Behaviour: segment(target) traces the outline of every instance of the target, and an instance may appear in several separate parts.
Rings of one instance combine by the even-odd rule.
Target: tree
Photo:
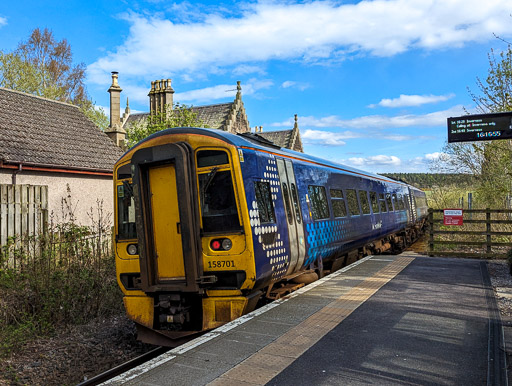
[[[150,115],[148,119],[142,119],[129,126],[126,131],[127,145],[130,147],[152,134],[168,128],[181,127],[208,127],[189,106],[177,103],[172,109],[171,106],[166,106],[165,112],[161,112],[156,114]]]
[[[19,43],[17,48],[12,52],[6,53],[0,51],[0,86],[32,94],[43,97],[73,104],[79,106],[86,115],[103,129],[108,125],[106,115],[101,110],[97,110],[87,94],[85,84],[85,63],[74,64],[71,48],[66,39],[58,41],[54,38],[52,31],[46,28],[42,31],[37,27],[31,33],[27,41]]]
[[[494,140],[496,141],[446,144],[442,150],[444,155],[436,162],[431,165],[431,170],[437,172],[466,173],[474,174],[476,179],[476,192],[481,205],[492,207],[502,207],[505,199],[511,190],[512,164],[512,154],[510,142],[505,140]],[[512,49],[509,44],[506,50],[497,55],[492,49],[488,56],[489,62],[489,69],[486,79],[482,80],[477,77],[477,87],[481,93],[475,94],[468,87],[468,91],[476,105],[478,112],[483,113],[503,112],[512,110]]]
[[[488,74],[485,83],[477,76],[477,85],[482,95],[475,95],[468,87],[468,91],[476,105],[479,112],[483,113],[512,111],[512,49],[509,44],[507,49],[499,54],[497,59],[494,49],[488,54],[489,66]]]

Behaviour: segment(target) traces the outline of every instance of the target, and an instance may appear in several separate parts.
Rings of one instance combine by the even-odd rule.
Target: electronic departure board
[[[467,115],[459,117],[452,117],[447,119],[448,127],[448,142],[481,141],[487,140],[512,139],[512,112],[506,112],[504,113],[496,113],[473,115]]]

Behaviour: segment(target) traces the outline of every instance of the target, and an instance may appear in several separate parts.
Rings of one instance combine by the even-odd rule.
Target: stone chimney
[[[162,80],[151,81],[151,89],[148,95],[150,103],[150,110],[151,116],[162,112],[165,113],[167,105],[171,110],[173,107],[173,97],[174,91],[171,85],[171,79],[162,79]]]
[[[120,95],[122,91],[118,83],[118,72],[112,72],[112,83],[108,91],[110,95],[110,124],[105,132],[118,147],[124,148],[125,144],[126,136],[126,132],[122,126],[120,112]]]

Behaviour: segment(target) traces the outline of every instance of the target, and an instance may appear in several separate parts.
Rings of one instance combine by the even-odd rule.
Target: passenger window
[[[405,209],[404,204],[403,198],[401,194],[399,194],[397,195],[398,199],[398,206],[399,210],[403,210]]]
[[[375,215],[375,213],[379,213],[379,204],[377,194],[376,192],[370,191],[370,199],[373,212]]]
[[[282,183],[282,187],[284,203],[288,221],[289,224],[292,224],[293,219],[290,206],[290,199],[289,194],[288,187],[286,183]]]
[[[398,211],[399,209],[398,201],[397,196],[394,192],[392,195],[393,206],[395,211]]]
[[[349,214],[352,216],[358,216],[360,215],[360,211],[359,204],[358,204],[356,191],[352,189],[347,189],[346,191],[348,207],[349,209]]]
[[[209,173],[203,173],[198,175],[203,226],[203,232],[220,232],[240,230],[241,228],[238,215],[232,180],[230,171],[217,171],[217,168],[213,168]]]
[[[387,212],[386,204],[384,195],[383,193],[379,193],[379,199],[380,209],[381,213],[383,213]]]
[[[361,206],[361,207],[363,214],[370,214],[370,204],[369,204],[367,191],[361,190],[357,192],[359,193],[359,198]]]
[[[275,216],[271,195],[270,183],[261,181],[256,181],[254,185],[255,189],[256,203],[257,201],[260,223],[275,223]]]
[[[330,217],[325,188],[322,186],[317,186],[309,185],[308,190],[310,198],[312,215],[314,220],[325,219]]]
[[[217,150],[203,150],[197,152],[197,164],[198,168],[219,165],[229,164],[229,159],[227,154],[225,151]]]
[[[331,202],[333,208],[334,216],[335,217],[345,217],[347,216],[347,212],[344,198],[342,190],[338,190],[332,189],[330,190]]]
[[[299,201],[296,187],[294,183],[291,183],[291,190],[293,201],[295,212],[297,223],[300,224],[301,222],[301,213]]]
[[[386,193],[386,202],[388,207],[388,211],[390,211],[390,212],[394,210],[393,208],[391,195],[390,193]]]

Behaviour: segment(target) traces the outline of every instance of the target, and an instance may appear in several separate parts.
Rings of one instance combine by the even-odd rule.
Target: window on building
[[[309,185],[308,188],[309,196],[311,205],[311,209],[312,215],[314,220],[325,219],[330,217],[325,188],[323,186],[319,186]]]

